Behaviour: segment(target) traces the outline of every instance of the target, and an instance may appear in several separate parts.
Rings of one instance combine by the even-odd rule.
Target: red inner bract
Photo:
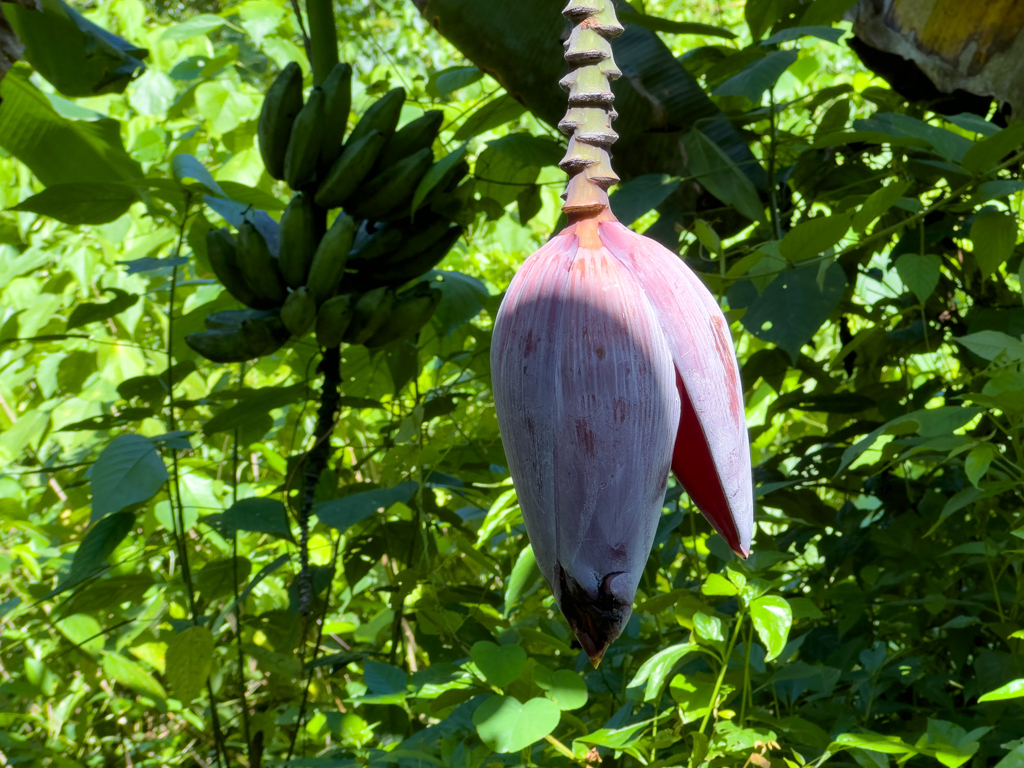
[[[679,372],[675,371],[681,405],[680,422],[672,456],[672,470],[688,494],[704,515],[737,554],[746,559],[750,552],[742,547],[737,529],[707,440]]]

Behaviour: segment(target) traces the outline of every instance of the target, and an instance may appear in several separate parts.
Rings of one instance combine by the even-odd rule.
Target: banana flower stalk
[[[595,666],[626,624],[653,543],[671,470],[706,518],[742,558],[748,556],[753,528],[752,480],[740,374],[725,316],[705,285],[674,253],[620,224],[609,209],[606,189],[617,180],[607,151],[615,138],[610,80],[617,76],[609,40],[621,32],[611,0],[572,0],[564,13],[576,24],[566,45],[566,58],[574,68],[561,84],[569,91],[570,110],[559,127],[571,137],[562,167],[570,174],[563,207],[571,224],[524,262],[511,283],[495,320],[491,359],[495,407],[511,473],[536,560],[572,630]]]

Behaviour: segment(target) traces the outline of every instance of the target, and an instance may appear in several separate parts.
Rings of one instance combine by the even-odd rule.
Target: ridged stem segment
[[[613,108],[614,96],[611,89],[611,81],[622,76],[613,59],[610,41],[624,31],[617,19],[612,0],[570,0],[563,13],[575,25],[565,45],[565,58],[572,70],[559,83],[569,94],[569,108],[558,128],[570,137],[568,150],[560,165],[570,178],[562,197],[566,201],[562,208],[571,221],[595,217],[609,210],[607,189],[619,180],[612,169],[609,148],[619,135],[610,127],[617,114]]]

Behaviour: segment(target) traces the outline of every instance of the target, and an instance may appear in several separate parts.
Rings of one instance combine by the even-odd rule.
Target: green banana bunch
[[[341,154],[331,167],[325,179],[320,183],[315,196],[316,205],[326,208],[341,207],[356,190],[373,167],[378,156],[387,141],[385,135],[375,129],[360,139],[350,138]]]
[[[317,313],[315,331],[318,344],[325,348],[333,348],[341,345],[354,315],[355,296],[350,293],[330,298],[321,305]]]
[[[243,318],[236,316],[240,321],[236,327],[219,327],[208,331],[189,334],[185,337],[185,341],[194,351],[213,362],[224,363],[242,362],[275,352],[290,338],[277,312],[268,312]],[[209,325],[214,314],[206,319]],[[219,325],[219,319],[212,322]],[[219,316],[225,313],[214,313]]]
[[[313,200],[309,194],[300,192],[295,194],[282,215],[279,226],[280,242],[279,268],[288,286],[295,289],[305,285],[316,248],[314,229]]]
[[[382,171],[361,188],[359,197],[348,206],[355,217],[378,221],[393,211],[407,207],[418,184],[432,164],[432,150],[425,147]]]
[[[292,189],[298,189],[312,182],[315,178],[322,145],[326,129],[325,96],[322,88],[317,87],[312,90],[308,99],[294,121],[284,161],[284,178]]]
[[[284,180],[285,159],[293,124],[303,105],[301,67],[295,62],[290,62],[281,72],[268,90],[259,117],[257,131],[259,147],[263,161],[269,175],[278,180]]]
[[[284,279],[278,265],[278,259],[272,255],[264,238],[250,221],[244,221],[239,228],[238,241],[238,265],[248,287],[266,306],[281,306],[287,295]]]
[[[319,166],[322,171],[329,169],[342,153],[342,143],[347,127],[348,118],[351,107],[351,83],[352,67],[345,63],[338,63],[321,85],[325,96],[324,109],[326,126],[320,151]]]
[[[321,305],[337,291],[345,271],[345,266],[355,235],[355,221],[344,212],[340,212],[320,242],[314,255],[307,279],[307,286],[317,305]]]
[[[440,111],[428,111],[421,117],[408,123],[394,134],[383,151],[377,164],[378,169],[387,168],[398,161],[423,149],[431,148],[439,133],[444,119],[444,113]]]
[[[460,226],[451,226],[441,237],[424,250],[400,261],[390,260],[379,268],[371,270],[362,270],[352,278],[353,287],[362,290],[384,286],[398,286],[424,274],[435,267],[447,254],[462,234],[463,230]]]
[[[240,268],[237,242],[227,229],[208,230],[206,235],[207,255],[214,273],[226,290],[237,300],[250,307],[257,309],[268,309],[273,306],[273,302],[265,300],[250,288]]]
[[[406,97],[405,88],[397,88],[388,92],[367,109],[354,128],[349,138],[349,144],[360,140],[375,130],[380,131],[388,140],[393,135],[397,126]]]
[[[442,296],[440,291],[432,287],[428,281],[423,281],[397,295],[394,307],[384,322],[378,329],[364,344],[369,348],[380,347],[404,337],[416,335],[432,316]]]
[[[301,286],[290,293],[281,309],[281,318],[285,326],[294,337],[302,337],[313,324],[317,316],[317,309],[316,302],[306,286]]]
[[[395,301],[395,293],[392,289],[385,287],[380,287],[364,293],[354,304],[352,320],[344,336],[345,341],[352,344],[363,344],[375,334],[387,319],[393,309]]]

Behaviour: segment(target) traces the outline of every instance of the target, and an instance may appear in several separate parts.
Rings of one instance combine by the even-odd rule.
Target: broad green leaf
[[[917,750],[904,742],[897,736],[886,735],[870,732],[847,733],[837,736],[830,747],[830,751],[855,747],[890,754],[915,754]]]
[[[792,622],[792,611],[785,599],[775,595],[765,595],[753,601],[750,606],[750,613],[757,634],[768,651],[764,661],[770,661],[778,656],[784,648],[787,642]]]
[[[302,384],[294,386],[282,387],[266,387],[255,390],[247,390],[237,404],[214,415],[204,426],[203,431],[206,436],[243,427],[272,410],[301,402],[307,392]]]
[[[366,519],[377,512],[386,510],[395,504],[408,502],[416,492],[418,486],[416,482],[406,481],[392,488],[380,489],[352,494],[314,505],[313,510],[321,522],[343,533],[353,525]]]
[[[553,672],[538,664],[534,669],[533,675],[534,683],[545,692],[545,696],[550,699],[563,711],[569,711],[579,709],[587,703],[588,697],[587,685],[580,675],[573,671],[564,669]]]
[[[648,14],[635,12],[626,5],[622,10],[618,10],[618,19],[625,24],[635,24],[655,32],[675,34],[696,35],[707,37],[717,37],[730,40],[737,38],[734,33],[726,29],[709,24],[694,22],[675,21]]]
[[[208,192],[224,197],[229,197],[201,162],[193,155],[186,153],[182,153],[174,156],[171,163],[172,176],[180,184],[185,185],[185,180],[192,180],[196,182]]]
[[[744,17],[754,41],[759,41],[765,33],[769,29],[782,17],[785,7],[783,0],[748,0],[744,6]]]
[[[701,590],[705,595],[718,596],[733,596],[739,593],[738,589],[731,581],[721,574],[710,574],[703,584]]]
[[[367,660],[364,667],[364,680],[370,692],[375,695],[405,694],[407,689],[407,675],[403,670],[390,664]]]
[[[113,221],[125,213],[131,204],[139,200],[137,190],[129,185],[112,182],[72,182],[52,185],[41,192],[24,200],[9,210],[33,212],[52,218],[72,226],[88,224],[101,224]]]
[[[794,262],[823,255],[840,241],[850,227],[850,219],[849,215],[821,216],[805,220],[786,233],[779,245],[780,254],[785,258]]]
[[[994,447],[988,443],[984,443],[971,450],[964,462],[964,469],[969,481],[976,487],[980,487],[979,482],[984,477],[997,453]]]
[[[539,168],[558,165],[565,153],[564,147],[558,142],[551,138],[543,136],[536,136],[522,132],[518,132],[488,142],[487,146],[510,157],[524,166],[534,166]]]
[[[11,24],[25,47],[24,59],[62,94],[69,97],[88,97],[111,93],[121,93],[144,65],[140,59],[145,58],[149,52],[94,25],[66,3],[45,2],[38,11],[29,3],[8,5],[6,10]]]
[[[961,164],[965,169],[974,173],[981,173],[1000,163],[1006,156],[1018,152],[1024,142],[1024,124],[1015,122],[991,136],[981,139],[966,151],[961,160]]]
[[[896,262],[896,269],[902,281],[914,294],[922,305],[931,295],[939,283],[941,260],[932,253],[923,255],[907,253],[900,256]]]
[[[477,158],[474,173],[477,183],[477,188],[481,196],[490,198],[496,201],[502,206],[508,205],[516,200],[517,196],[536,182],[540,170],[539,166],[527,162],[520,158],[503,152],[493,146],[489,146]]]
[[[103,654],[101,664],[104,674],[120,684],[130,688],[142,695],[159,700],[167,699],[167,695],[160,683],[140,664],[118,653],[110,652]]]
[[[520,751],[550,734],[559,723],[561,712],[557,705],[547,698],[534,698],[523,704],[511,697],[494,695],[473,712],[472,719],[481,740],[492,750],[499,753],[512,753]]]
[[[761,46],[767,46],[795,40],[801,37],[809,36],[837,44],[844,34],[844,30],[829,26],[817,25],[801,25],[782,30],[761,41]]]
[[[1024,360],[1024,341],[999,331],[986,330],[953,339],[975,354],[986,360],[993,360],[1004,354],[1010,360],[1017,361]]]
[[[92,616],[82,613],[77,613],[56,621],[55,625],[71,642],[93,655],[99,654],[105,644],[105,638],[99,623]]]
[[[627,688],[636,688],[646,684],[644,694],[644,701],[657,701],[674,667],[686,656],[700,647],[694,643],[683,643],[661,650],[643,663],[629,684]]]
[[[998,701],[1024,697],[1024,678],[1020,678],[1012,681],[1002,686],[979,697],[978,702]]]
[[[246,557],[216,559],[208,563],[193,574],[194,583],[204,599],[210,600],[234,594],[236,588],[247,580],[251,571],[251,563]]]
[[[785,50],[783,51],[774,51],[748,64],[745,69],[714,88],[711,92],[717,96],[743,96],[758,105],[765,91],[773,87],[780,76],[798,60],[799,52],[795,50]]]
[[[189,18],[184,21],[169,28],[161,36],[161,40],[183,41],[206,34],[220,28],[226,23],[225,19],[213,14],[198,14]]]
[[[610,197],[611,208],[617,219],[625,226],[629,226],[644,214],[660,205],[679,187],[680,181],[663,174],[647,174],[630,180],[618,186]]]
[[[470,650],[470,654],[474,664],[479,668],[490,684],[500,688],[507,686],[517,679],[526,667],[527,653],[519,645],[498,645],[489,641],[477,641]]]
[[[532,546],[528,544],[520,553],[512,570],[507,583],[504,601],[504,613],[507,617],[511,610],[516,604],[528,586],[538,583],[540,579],[540,574]]]
[[[841,20],[846,11],[858,2],[858,0],[814,0],[799,21],[799,25],[811,25],[832,24]]]
[[[90,522],[94,522],[109,514],[148,500],[154,496],[168,479],[166,468],[153,442],[138,434],[125,434],[117,437],[106,446],[93,466],[91,474],[92,510]]]
[[[854,229],[859,233],[865,232],[875,219],[887,212],[906,191],[910,185],[909,180],[898,179],[871,193],[854,216],[852,222]]]
[[[683,675],[676,675],[672,680],[669,686],[669,692],[672,698],[679,706],[680,717],[683,723],[689,723],[698,720],[704,716],[712,705],[712,698],[715,686],[713,682],[690,679]],[[731,688],[727,685],[720,691],[720,695],[726,695]]]
[[[121,127],[118,121],[106,118],[92,121],[70,120],[59,115],[44,94],[32,85],[21,70],[12,70],[0,83],[0,146],[27,166],[43,184],[118,182],[142,177],[141,167],[126,153],[121,138]]]
[[[1013,251],[1017,239],[1018,229],[1016,218],[1003,212],[991,211],[984,211],[977,214],[970,230],[970,238],[973,244],[973,253],[979,267],[983,279],[997,271],[999,266],[1009,258]]]
[[[291,540],[292,536],[286,508],[280,500],[261,497],[251,497],[237,501],[224,512],[220,519],[226,535],[230,536],[239,531],[258,532],[265,533]]]
[[[762,221],[764,217],[764,207],[752,182],[717,144],[697,129],[693,129],[683,138],[689,155],[689,169],[698,182],[717,198],[733,206],[742,214],[753,221]]]
[[[854,121],[854,128],[859,131],[878,132],[897,138],[901,137],[916,140],[923,140],[933,147],[940,156],[951,162],[959,162],[972,145],[970,140],[960,135],[905,114],[887,112],[875,114],[871,119]]]
[[[455,133],[454,141],[464,141],[517,119],[525,113],[526,109],[521,103],[508,94],[504,94],[485,104],[468,117]]]
[[[66,330],[69,331],[94,322],[102,322],[119,314],[134,306],[140,298],[138,294],[130,294],[118,288],[107,288],[105,292],[114,294],[114,298],[109,302],[103,303],[84,302],[76,305],[67,322]]]
[[[131,530],[135,522],[135,515],[129,512],[118,512],[102,519],[89,527],[74,555],[68,575],[57,588],[48,594],[52,596],[94,575],[103,569],[109,556]]]
[[[172,694],[184,704],[190,703],[201,693],[211,670],[215,643],[213,635],[206,626],[192,626],[171,636],[168,642],[165,658],[165,676]]]
[[[1021,744],[999,761],[994,768],[1024,768],[1024,744]]]
[[[759,338],[774,343],[787,352],[792,360],[797,360],[802,346],[810,340],[839,304],[847,285],[845,274],[837,264],[831,262],[825,267],[823,288],[819,287],[819,264],[811,263],[797,268],[784,270],[772,280],[760,295],[752,281],[738,280],[728,292],[730,307],[747,309],[741,320],[746,329]]]
[[[439,98],[443,98],[482,79],[485,74],[475,66],[454,66],[441,71],[432,76],[428,82],[427,90]]]

